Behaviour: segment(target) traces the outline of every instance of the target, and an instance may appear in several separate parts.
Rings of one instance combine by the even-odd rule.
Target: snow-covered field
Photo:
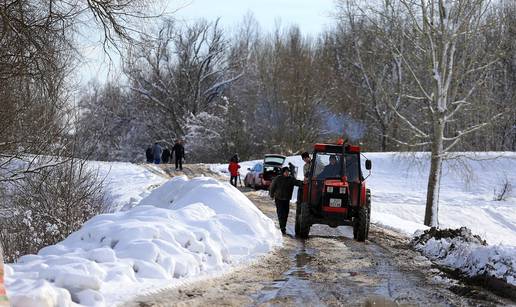
[[[516,153],[478,153],[473,156],[476,160],[446,161],[443,170],[439,204],[439,219],[441,228],[458,228],[464,225],[486,240],[490,245],[497,244],[516,245],[516,196],[514,192],[502,201],[494,201],[494,191],[500,189],[505,181],[516,188]],[[369,181],[369,185],[373,192],[373,202],[372,221],[390,227],[398,229],[410,234],[417,229],[423,229],[422,225],[425,207],[427,178],[429,166],[428,159],[419,160],[393,153],[367,155],[374,161],[374,172]]]
[[[98,172],[99,177],[104,180],[104,184],[108,197],[109,208],[106,208],[108,212],[115,212],[119,211],[124,207],[129,208],[134,206],[150,193],[152,189],[162,184],[168,180],[168,176],[158,167],[152,164],[138,165],[130,163],[120,162],[108,162],[92,161],[88,165]]]
[[[168,181],[157,170],[124,163],[99,163],[99,173],[105,175],[108,191],[114,203],[113,212],[124,207],[122,211],[96,216],[89,221],[79,230],[60,243],[44,248],[36,255],[22,256],[18,263],[6,265],[6,288],[12,306],[112,306],[130,299],[136,295],[222,272],[266,253],[282,242],[281,234],[275,227],[273,221],[263,215],[241,192],[225,183],[221,183],[214,179],[177,177]],[[163,184],[151,192],[150,188]]]
[[[491,246],[487,247],[472,245],[469,249],[463,245],[459,252],[448,250],[449,244],[432,241],[434,246],[420,247],[429,257],[432,253],[439,254],[444,264],[462,269],[469,274],[476,274],[489,267],[495,267],[493,276],[505,277],[508,282],[515,284],[514,273],[516,269],[516,254],[513,253],[516,246],[516,152],[497,153],[487,153],[469,153],[459,154],[460,159],[446,161],[443,166],[442,183],[440,190],[439,219],[441,228],[457,228],[464,226],[487,241]],[[427,153],[408,154],[394,153],[365,153],[373,163],[372,175],[367,180],[367,185],[372,191],[372,205],[371,222],[385,227],[391,228],[411,236],[429,228],[423,225],[429,164]],[[512,186],[512,192],[502,201],[493,200],[496,193],[506,183]],[[242,162],[241,177],[245,177],[248,169],[262,160]],[[291,162],[301,170],[304,163],[299,156],[287,157],[286,163]],[[212,170],[227,175],[227,164],[211,165]],[[504,275],[504,269],[499,265],[502,259],[507,266],[509,275]]]

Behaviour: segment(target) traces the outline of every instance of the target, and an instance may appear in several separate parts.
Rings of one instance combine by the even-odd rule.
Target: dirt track
[[[277,306],[426,306],[483,306],[510,305],[511,302],[500,298],[482,289],[464,286],[456,281],[448,279],[425,258],[409,249],[407,239],[395,232],[372,226],[369,241],[362,243],[351,240],[351,229],[343,226],[336,229],[317,225],[312,227],[309,240],[300,240],[293,237],[294,212],[292,208],[289,217],[288,235],[284,237],[284,246],[274,251],[251,265],[239,268],[218,278],[205,280],[151,295],[137,298],[127,306]],[[264,193],[246,188],[240,188],[264,214],[276,220],[274,203]],[[189,176],[205,175],[220,178],[201,165],[190,165],[185,167],[184,173]],[[169,169],[171,176],[179,174]]]

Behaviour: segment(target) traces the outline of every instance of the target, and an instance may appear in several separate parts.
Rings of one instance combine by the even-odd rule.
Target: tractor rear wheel
[[[355,226],[356,228],[356,240],[362,242],[366,241],[367,235],[367,231],[369,222],[368,215],[368,208],[364,206],[363,206],[359,208],[358,213],[358,219]]]
[[[311,225],[310,219],[309,208],[307,203],[302,203],[297,206],[295,228],[296,236],[303,239],[308,238],[309,233]]]

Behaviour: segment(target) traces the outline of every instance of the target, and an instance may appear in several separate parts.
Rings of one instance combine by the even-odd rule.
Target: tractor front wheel
[[[359,208],[358,213],[357,221],[355,222],[354,229],[354,235],[356,231],[356,240],[360,242],[364,242],[366,240],[368,228],[369,220],[368,208],[364,206],[363,206]]]
[[[307,203],[302,203],[297,206],[296,215],[295,229],[296,235],[297,237],[305,239],[308,238],[309,233],[311,225],[310,220],[309,208]]]

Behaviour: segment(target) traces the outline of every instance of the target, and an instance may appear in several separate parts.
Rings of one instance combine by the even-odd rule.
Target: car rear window
[[[278,157],[272,156],[274,157],[266,157],[264,160],[265,163],[276,164],[280,164],[281,166],[285,160],[286,159],[282,157]]]

